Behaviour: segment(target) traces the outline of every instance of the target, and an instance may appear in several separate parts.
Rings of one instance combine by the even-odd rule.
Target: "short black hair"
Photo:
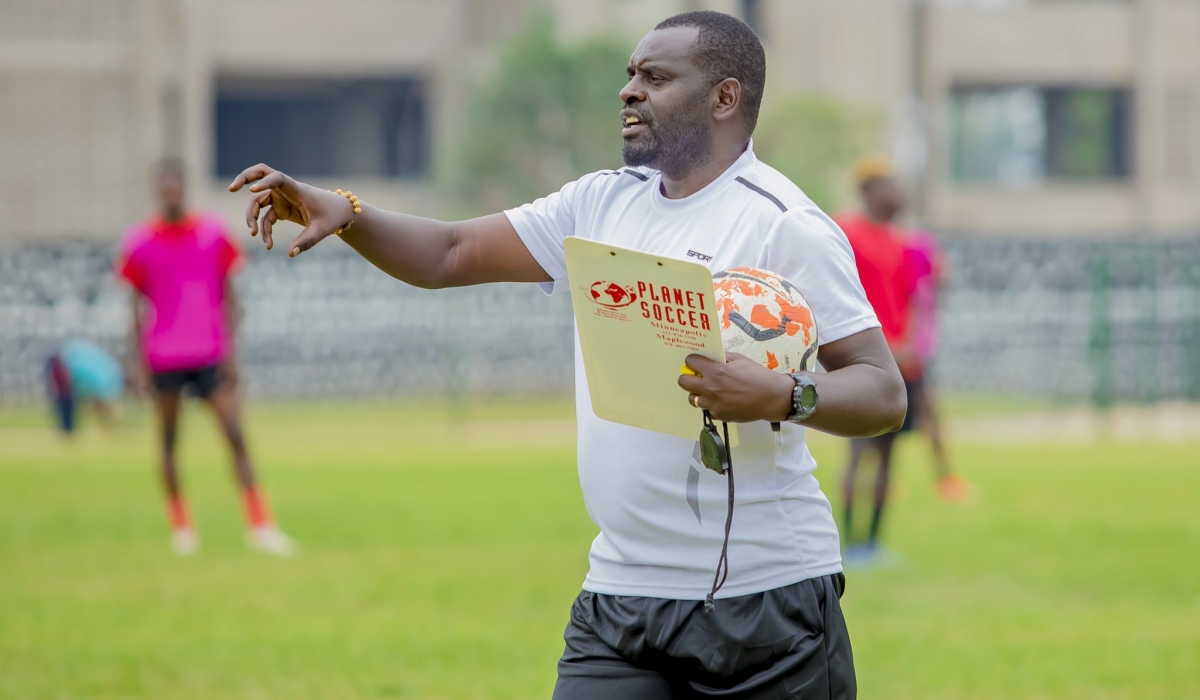
[[[764,47],[755,32],[745,23],[733,16],[715,11],[693,11],[672,16],[657,25],[655,30],[683,27],[693,27],[699,29],[699,36],[693,48],[693,60],[708,75],[713,85],[728,78],[734,78],[741,84],[743,116],[748,133],[752,134],[757,123],[766,80],[766,61]]]

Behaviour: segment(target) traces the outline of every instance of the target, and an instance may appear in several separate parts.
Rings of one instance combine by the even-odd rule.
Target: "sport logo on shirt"
[[[696,258],[701,261],[706,262],[710,262],[713,260],[713,256],[700,253],[689,249],[687,252],[687,256]]]
[[[596,282],[590,287],[589,296],[594,303],[607,308],[614,309],[626,307],[634,303],[637,299],[635,288],[631,286],[622,286],[616,283],[601,280]]]

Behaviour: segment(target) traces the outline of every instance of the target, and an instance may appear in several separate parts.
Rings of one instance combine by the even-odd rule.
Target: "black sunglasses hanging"
[[[703,410],[703,427],[700,435],[701,459],[704,466],[718,474],[726,475],[728,479],[728,508],[722,548],[712,589],[706,598],[704,606],[706,612],[712,612],[715,608],[715,595],[725,583],[729,574],[728,550],[734,507],[734,480],[732,460],[727,423],[723,422],[720,434],[708,410]]]

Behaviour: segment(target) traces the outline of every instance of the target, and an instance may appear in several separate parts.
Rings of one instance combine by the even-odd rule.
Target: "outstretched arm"
[[[273,225],[287,219],[304,227],[288,248],[293,257],[307,250],[348,223],[351,227],[340,235],[345,242],[382,271],[412,285],[427,288],[441,288],[495,282],[545,282],[551,280],[525,246],[504,214],[496,214],[460,222],[445,222],[383,210],[362,202],[361,213],[354,213],[348,198],[295,180],[261,163],[242,172],[228,187],[233,193],[248,184],[252,197],[246,210],[246,223],[252,236],[260,232],[267,249],[273,248]]]
[[[869,437],[899,429],[908,408],[904,384],[884,337],[878,328],[872,328],[821,346],[818,353],[826,373],[806,373],[815,383],[819,397],[815,412],[804,422],[804,426],[845,437]],[[696,354],[687,357],[687,365],[701,376],[681,375],[679,385],[691,395],[698,396],[698,407],[709,410],[714,419],[735,422],[764,421],[783,422],[791,411],[794,382],[790,377],[772,371],[743,356],[731,354],[725,365]]]

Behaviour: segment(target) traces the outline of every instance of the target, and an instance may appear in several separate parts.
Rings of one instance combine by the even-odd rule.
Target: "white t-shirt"
[[[751,146],[732,166],[706,188],[684,199],[670,200],[661,193],[661,173],[640,167],[592,173],[564,186],[559,192],[505,213],[534,258],[555,281],[542,285],[550,294],[567,290],[563,238],[576,236],[669,257],[701,262],[715,272],[739,266],[756,266],[785,276],[801,290],[814,312],[821,345],[879,325],[859,281],[852,251],[842,231],[789,179],[756,159]],[[589,517],[601,528],[590,550],[590,569],[582,588],[595,593],[691,600],[704,600],[712,585],[722,545],[728,500],[727,479],[701,466],[698,442],[604,421],[593,413],[579,346],[576,339],[576,391],[578,422],[578,472]],[[729,578],[717,597],[728,598],[765,591],[842,570],[838,534],[831,507],[813,475],[816,464],[805,444],[805,428],[785,423],[778,437],[766,422],[739,425],[740,444],[733,452],[736,500],[728,553]]]

